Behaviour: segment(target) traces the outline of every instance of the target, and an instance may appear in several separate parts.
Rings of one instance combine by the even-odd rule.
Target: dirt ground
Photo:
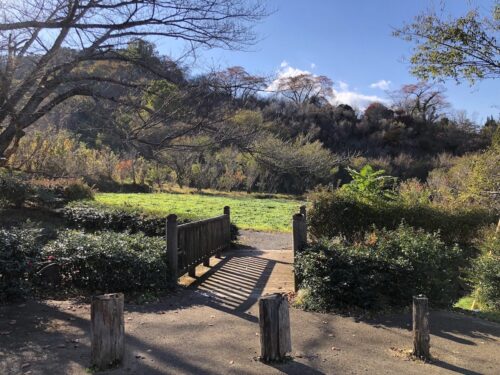
[[[103,373],[114,374],[381,374],[500,374],[500,325],[472,317],[445,311],[431,311],[431,351],[434,358],[432,364],[411,360],[406,354],[412,344],[410,313],[382,316],[372,320],[340,316],[335,314],[318,314],[291,308],[292,351],[290,360],[282,364],[267,365],[258,361],[259,343],[257,299],[262,294],[275,291],[289,292],[293,284],[289,235],[242,232],[243,247],[225,254],[222,260],[211,260],[211,268],[199,268],[197,280],[183,278],[183,286],[177,292],[151,304],[125,306],[126,356],[122,367]],[[72,301],[28,301],[24,303],[0,306],[0,374],[87,374],[90,358],[89,323],[90,311],[89,304]]]

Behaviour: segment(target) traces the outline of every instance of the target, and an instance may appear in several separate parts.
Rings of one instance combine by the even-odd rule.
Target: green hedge
[[[76,202],[68,205],[63,209],[63,215],[69,226],[89,231],[110,230],[118,232],[122,232],[126,231],[132,233],[142,232],[149,236],[165,236],[166,224],[166,218],[149,215],[131,211],[127,211],[116,208],[108,207],[92,203]],[[237,241],[239,234],[239,229],[235,224],[231,223],[231,237],[232,241]],[[188,223],[190,220],[182,218],[178,218],[178,224]]]
[[[355,244],[339,243],[323,240],[318,242],[299,254],[296,264],[296,273],[300,283],[300,288],[306,291],[302,302],[304,307],[315,310],[328,310],[335,308],[359,307],[365,309],[383,309],[393,306],[405,306],[411,303],[412,295],[424,293],[434,305],[449,306],[459,297],[459,266],[463,254],[458,246],[449,246],[445,244],[438,233],[428,233],[402,224],[394,230],[377,230],[365,236],[364,240]]]
[[[483,239],[479,245],[482,254],[478,258],[474,260],[471,272],[471,278],[475,291],[475,296],[481,304],[488,309],[500,311],[500,233],[495,233],[495,228],[493,227],[482,232]]]
[[[42,259],[48,259],[60,265],[63,287],[90,291],[113,292],[159,291],[168,287],[169,273],[166,258],[166,241],[161,237],[148,237],[141,233],[133,234],[109,232],[99,232],[92,234],[85,233],[78,231],[67,230],[60,233],[57,239],[46,244],[42,251]]]
[[[84,199],[93,199],[94,193],[92,189],[85,183],[78,179],[45,179],[33,180],[26,174],[19,172],[13,172],[0,167],[0,207],[7,207],[11,206],[19,208],[26,204],[33,207],[60,207],[69,202]]]
[[[8,230],[4,229],[0,229],[0,301],[10,300],[22,297],[30,291],[31,287],[30,279],[34,272],[35,267],[37,263],[41,246],[41,231],[36,229],[28,229],[12,228]]]
[[[464,247],[470,247],[480,228],[493,222],[497,219],[485,210],[480,209],[457,211],[450,211],[429,205],[407,205],[398,200],[390,201],[376,201],[370,202],[359,198],[354,195],[337,190],[329,191],[316,191],[310,195],[311,207],[308,216],[309,232],[316,238],[331,238],[339,236],[343,237],[350,241],[356,241],[363,237],[372,227],[392,229],[397,228],[403,221],[412,227],[421,228],[429,232],[440,231],[441,237],[445,242],[450,244],[457,243]]]
[[[127,231],[133,233],[142,232],[149,236],[165,236],[166,218],[149,216],[107,207],[93,205],[89,204],[77,203],[66,206],[63,210],[63,214],[69,225],[73,227],[90,231],[109,230],[120,232]]]

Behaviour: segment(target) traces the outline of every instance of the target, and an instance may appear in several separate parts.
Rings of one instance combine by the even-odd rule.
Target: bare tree
[[[298,105],[309,102],[320,102],[327,101],[333,98],[333,83],[331,79],[325,76],[317,76],[310,73],[303,73],[296,75],[279,77],[276,81],[276,90],[278,94],[283,96]]]
[[[266,78],[261,76],[249,74],[242,66],[233,66],[221,71],[214,73],[212,80],[218,90],[224,93],[232,99],[235,100],[240,100],[243,104],[246,103],[251,96],[264,89],[266,84]]]
[[[124,52],[124,48],[133,40],[150,37],[179,39],[187,42],[193,47],[200,46],[229,48],[240,48],[255,41],[255,36],[252,30],[253,23],[265,16],[265,9],[259,1],[233,0],[25,0],[21,1],[0,1],[0,157],[4,163],[15,150],[26,129],[50,112],[60,104],[76,96],[91,97],[98,100],[110,100],[120,105],[152,111],[132,98],[136,96],[116,97],[110,94],[109,86],[115,86],[130,90],[144,90],[144,82],[116,77],[104,72],[96,73],[85,68],[98,62],[114,62],[125,68],[133,66],[159,78],[169,78],[160,64],[154,64],[138,55]]]
[[[391,93],[390,94],[393,100],[395,109],[404,111],[406,113],[427,123],[436,121],[443,112],[449,105],[445,98],[444,93],[445,91],[443,87],[425,82],[418,82],[420,83],[403,85],[400,89]]]

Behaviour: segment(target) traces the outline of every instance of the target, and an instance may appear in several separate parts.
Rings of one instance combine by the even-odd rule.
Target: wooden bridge
[[[230,207],[224,207],[223,215],[209,219],[178,225],[174,214],[167,217],[167,250],[169,263],[173,277],[180,285],[194,287],[197,292],[209,298],[211,306],[225,312],[232,313],[249,320],[256,321],[256,317],[246,313],[263,294],[278,292],[284,293],[293,292],[295,287],[293,268],[294,253],[293,248],[299,246],[304,237],[305,225],[305,212],[293,216],[294,233],[270,234],[251,231],[242,231],[239,244],[231,249]]]

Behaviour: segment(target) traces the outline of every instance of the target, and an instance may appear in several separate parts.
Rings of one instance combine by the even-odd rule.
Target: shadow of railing
[[[190,288],[195,288],[197,292],[208,298],[206,305],[218,310],[237,316],[252,322],[258,322],[258,318],[250,314],[248,311],[258,300],[265,288],[277,261],[256,257],[254,252],[252,255],[243,253],[231,252],[225,254],[224,258],[202,275],[194,282],[190,286]]]

